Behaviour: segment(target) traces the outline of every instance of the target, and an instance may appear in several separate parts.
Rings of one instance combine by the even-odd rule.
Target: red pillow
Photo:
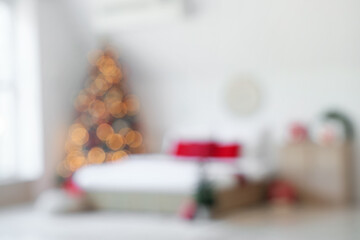
[[[211,156],[213,149],[213,143],[209,142],[194,142],[180,141],[182,142],[178,142],[175,150],[175,154],[176,156],[193,157],[207,157]]]
[[[175,150],[174,155],[179,156],[185,157],[212,158],[235,158],[240,155],[241,147],[239,144],[235,143],[228,144],[224,144],[213,142],[195,142],[181,141],[177,143]]]
[[[212,157],[219,158],[219,157],[224,158],[235,158],[241,155],[241,149],[240,145],[236,143],[228,144],[221,144],[217,143],[217,145],[216,143],[212,152]]]

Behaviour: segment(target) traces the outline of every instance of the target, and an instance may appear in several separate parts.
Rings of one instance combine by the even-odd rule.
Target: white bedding
[[[95,165],[87,166],[77,171],[74,176],[74,180],[77,185],[86,191],[107,192],[120,192],[165,193],[183,194],[190,195],[194,193],[200,176],[199,171],[200,171],[199,164],[193,161],[182,161],[173,157],[168,155],[150,154],[144,154],[142,155],[133,155],[126,159],[110,163],[99,165]],[[236,182],[234,175],[238,170],[235,164],[216,162],[206,163],[205,171],[208,178],[212,180],[216,188],[225,188],[233,186]]]

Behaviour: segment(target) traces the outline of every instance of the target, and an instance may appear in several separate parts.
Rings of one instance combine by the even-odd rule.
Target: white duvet
[[[168,155],[148,154],[142,155],[133,155],[125,159],[115,162],[98,165],[87,166],[77,171],[74,176],[74,180],[77,185],[86,191],[129,192],[171,193],[190,194],[194,193],[200,178],[200,168],[198,162],[192,161],[180,160]],[[205,172],[207,176],[214,184],[216,188],[225,188],[233,186],[237,182],[234,175],[239,170],[236,164],[232,163],[210,162],[205,165]]]

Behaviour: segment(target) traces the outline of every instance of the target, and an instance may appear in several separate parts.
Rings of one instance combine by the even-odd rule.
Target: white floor
[[[182,221],[174,217],[161,215],[133,213],[96,212],[56,215],[51,215],[38,212],[29,207],[19,207],[10,209],[0,210],[0,240],[104,240],[109,239],[114,240],[124,239],[128,240],[137,239],[175,240],[179,239],[190,240],[213,240],[217,239],[226,240],[242,239],[247,240],[281,240],[314,239],[319,240],[323,239],[330,240],[336,239],[347,240],[353,240],[360,239],[360,210],[337,210],[327,211],[276,209],[248,210],[237,213],[223,220],[213,221],[199,220],[191,222]]]

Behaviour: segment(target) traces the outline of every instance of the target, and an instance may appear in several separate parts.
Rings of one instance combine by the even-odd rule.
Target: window
[[[16,94],[14,70],[13,68],[14,62],[13,56],[15,51],[13,49],[13,35],[14,37],[12,22],[13,24],[11,6],[6,2],[0,1],[0,76],[0,179],[8,178],[15,174],[16,155],[15,150],[15,127],[14,125],[16,117],[16,102],[15,98]]]
[[[42,168],[42,145],[41,138],[42,134],[41,127],[40,81],[38,71],[38,59],[36,26],[34,8],[35,10],[34,1],[30,0],[0,0],[0,182],[12,180],[35,179],[40,175]]]

